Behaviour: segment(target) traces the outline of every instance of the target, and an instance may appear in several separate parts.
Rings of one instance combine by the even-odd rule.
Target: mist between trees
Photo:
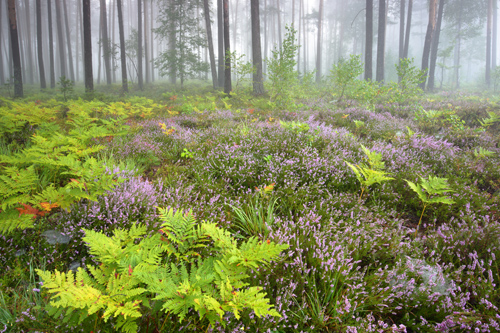
[[[298,46],[295,68],[301,76],[312,71],[318,83],[341,59],[360,54],[365,63],[362,77],[382,82],[398,80],[394,64],[405,58],[413,58],[415,64],[427,73],[428,78],[420,87],[430,90],[438,88],[453,89],[470,86],[496,87],[500,75],[497,66],[497,0],[487,0],[284,0],[86,0],[76,1],[54,0],[3,0],[0,4],[0,85],[13,88],[15,96],[23,96],[23,84],[38,85],[43,89],[54,88],[61,79],[84,83],[89,92],[97,85],[121,82],[124,92],[131,87],[141,90],[148,84],[158,80],[165,80],[183,85],[189,79],[211,80],[215,88],[222,87],[229,93],[237,74],[237,60],[253,64],[253,93],[264,94],[262,83],[268,76],[268,62],[273,50],[282,48],[287,25],[296,29],[295,42]],[[250,78],[252,70],[242,74]]]

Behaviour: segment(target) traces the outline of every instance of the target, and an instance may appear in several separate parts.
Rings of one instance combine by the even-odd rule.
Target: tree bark
[[[126,63],[125,41],[124,32],[123,19],[122,4],[122,0],[117,0],[118,22],[119,28],[120,50],[121,62],[122,84],[122,89],[124,93],[128,92],[127,72]]]
[[[439,6],[436,27],[433,38],[431,48],[429,74],[427,90],[431,91],[434,89],[435,83],[435,70],[437,61],[437,57],[439,45],[440,35],[444,10],[445,0],[439,0]]]
[[[218,27],[218,74],[219,72],[218,79],[218,83],[219,87],[224,87],[224,82],[225,74],[222,74],[225,72],[224,67],[225,60],[224,55],[225,50],[224,49],[224,36],[223,13],[223,0],[217,0]]]
[[[46,89],[46,85],[44,65],[43,58],[43,48],[42,29],[42,25],[41,4],[41,0],[36,0],[36,7],[37,39],[37,50],[39,69],[39,73],[40,83],[41,89]],[[3,64],[0,65],[3,66]]]
[[[364,76],[365,80],[372,80],[373,68],[372,70],[373,48],[373,0],[366,0],[366,17],[365,24],[366,22],[365,35],[365,72]]]
[[[5,80],[4,65],[3,52],[0,50],[0,85],[4,85],[5,84]],[[0,31],[1,31],[3,31],[3,21],[4,23],[3,14],[3,3],[4,2],[0,3]],[[3,45],[3,34],[0,32],[0,49],[1,49]]]
[[[493,24],[492,30],[493,28],[492,35],[492,57],[491,61],[492,65],[492,69],[495,70],[497,65],[496,63],[497,53],[497,17],[498,15],[497,10],[498,12],[497,4],[497,0],[493,0],[493,19],[492,26]]]
[[[436,14],[437,0],[430,0],[429,7],[429,19],[427,29],[424,46],[423,50],[422,63],[421,69],[427,74],[429,65],[429,60],[431,45],[436,24]],[[420,84],[420,88],[425,91],[426,81],[424,78],[424,81]]]
[[[318,25],[318,32],[317,49],[316,70],[316,83],[320,83],[321,79],[322,65],[322,24],[323,10],[324,4],[323,0],[319,0]]]
[[[278,33],[279,47],[281,50],[282,46],[282,30],[281,19],[280,0],[276,0],[277,10],[277,15]]]
[[[485,81],[487,86],[490,87],[491,83],[491,55],[492,33],[492,26],[493,6],[493,2],[492,0],[488,0],[487,26],[486,52],[486,64]]]
[[[90,0],[82,0],[83,8],[83,26],[84,40],[84,44],[85,82],[85,87],[87,92],[92,92],[94,89],[93,81],[92,54],[91,26],[91,17]]]
[[[71,81],[75,81],[75,75],[74,68],[72,51],[71,44],[71,39],[69,26],[68,19],[68,13],[66,1],[63,1],[63,7],[65,19],[66,36],[68,52],[68,57],[69,63],[68,63]]]
[[[252,56],[254,69],[253,78],[253,94],[257,96],[265,94],[263,83],[263,74],[262,57],[261,44],[260,23],[259,0],[251,0],[251,15],[252,37]]]
[[[144,45],[145,67],[145,81],[147,85],[150,81],[150,64],[149,53],[148,46],[149,48],[148,31],[148,9],[147,5],[149,0],[145,0],[144,3]]]
[[[409,46],[410,34],[413,5],[413,0],[409,0],[406,24],[405,39],[404,49],[404,53],[403,58],[408,58]]]
[[[60,1],[62,0],[55,0],[56,8],[56,18],[57,30],[58,46],[60,66],[60,76],[62,77],[66,77],[66,53],[64,47],[65,47],[64,42],[63,36],[62,19],[61,6]]]
[[[52,89],[55,88],[55,73],[54,54],[53,39],[52,18],[52,0],[47,0],[48,12],[48,22],[49,44],[49,54],[50,76],[50,86]]]
[[[26,74],[27,74],[25,78],[29,84],[34,84],[34,68],[32,44],[31,28],[31,24],[30,5],[30,0],[25,0],[25,8],[26,26],[25,24],[26,29],[27,43],[26,41],[27,48],[26,53],[27,51],[26,64]]]
[[[137,0],[138,20],[138,40],[137,59],[138,65],[137,63],[138,71],[138,86],[139,90],[143,90],[143,70],[142,61],[143,63],[142,54],[143,50],[142,43],[142,0]]]
[[[230,45],[229,22],[229,0],[223,0],[223,5],[224,27],[224,31],[225,63],[225,73],[224,92],[229,96],[231,92],[232,88],[231,79],[231,68],[230,49]]]
[[[18,26],[16,14],[16,7],[15,0],[8,0],[9,32],[10,30],[12,56],[14,69],[14,98],[23,98],[23,88],[22,73],[20,53],[18,35]]]
[[[399,56],[400,62],[403,57],[404,59],[404,46],[405,18],[405,8],[406,0],[400,0],[400,22],[399,43]]]
[[[154,65],[154,37],[153,33],[154,25],[154,2],[152,2],[150,8],[151,13],[150,26],[150,38],[151,44],[150,42],[150,47],[151,57],[150,55],[151,61],[151,81],[154,82],[155,80],[155,69],[153,63]]]
[[[378,36],[377,55],[376,81],[381,83],[384,81],[385,49],[385,26],[386,28],[385,19],[386,17],[385,12],[386,8],[385,4],[385,0],[379,0]]]
[[[104,63],[106,78],[107,85],[111,85],[112,81],[111,72],[110,53],[111,54],[109,39],[108,36],[107,19],[107,15],[106,0],[100,0],[100,8],[101,24],[102,38],[101,42],[103,46],[104,59]]]
[[[210,65],[211,69],[212,79],[213,88],[216,89],[218,83],[217,72],[216,68],[214,50],[212,37],[212,33],[210,17],[210,10],[208,0],[203,0],[204,6],[204,12],[205,20],[207,35],[209,52],[210,60]]]
[[[81,2],[77,1],[76,20],[76,29],[75,38],[76,36],[75,55],[76,59],[75,60],[75,78],[76,82],[80,82],[80,53],[79,55],[80,49],[80,32],[82,28],[81,25],[80,15],[81,11]]]

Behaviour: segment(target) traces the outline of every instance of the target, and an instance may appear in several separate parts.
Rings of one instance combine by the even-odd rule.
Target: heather
[[[264,264],[247,269],[244,283],[227,292],[238,294],[257,286],[275,313],[261,316],[256,307],[244,306],[238,314],[224,302],[224,313],[206,317],[195,296],[185,312],[162,311],[162,303],[154,295],[139,294],[129,303],[139,315],[137,331],[288,332],[494,332],[500,330],[500,265],[500,162],[498,109],[494,97],[460,93],[444,93],[422,96],[414,91],[381,88],[380,96],[359,96],[358,82],[335,80],[328,87],[343,86],[342,95],[334,90],[305,97],[308,88],[296,83],[294,89],[303,91],[299,101],[289,96],[279,102],[247,97],[244,91],[237,91],[232,99],[217,93],[201,96],[188,90],[161,94],[151,88],[151,99],[134,97],[115,102],[112,95],[98,101],[68,100],[62,105],[51,100],[6,102],[1,108],[2,186],[16,183],[12,168],[29,168],[34,183],[2,195],[2,212],[13,208],[16,217],[29,220],[29,227],[1,231],[0,262],[5,269],[0,278],[0,331],[115,331],[122,322],[119,312],[103,319],[107,306],[80,319],[51,302],[56,300],[35,270],[67,272],[94,272],[92,266],[109,273],[105,281],[117,281],[131,275],[139,288],[153,285],[144,270],[136,276],[134,272],[154,263],[169,263],[189,273],[201,268],[201,262],[229,250],[212,240],[204,239],[185,256],[137,254],[133,259],[123,257],[129,247],[139,251],[141,244],[156,241],[179,250],[192,240],[176,241],[181,231],[165,234],[160,212],[192,212],[191,224],[198,229],[207,223],[230,235],[239,245],[252,243],[275,244],[282,250]],[[143,227],[143,233],[106,258],[96,255],[95,243],[85,241],[99,233],[108,238]],[[227,298],[223,287],[202,286],[203,294],[221,289],[218,300]],[[47,116],[41,121],[28,115],[26,104]],[[167,296],[187,303],[180,288]],[[200,284],[195,276],[184,279],[183,286]],[[114,273],[108,267],[113,259],[117,263]],[[49,143],[40,144],[35,137],[44,137]],[[85,172],[85,160],[94,172]],[[62,135],[55,141],[53,132]]]

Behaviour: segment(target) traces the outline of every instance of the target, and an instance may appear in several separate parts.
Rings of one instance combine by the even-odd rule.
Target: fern
[[[436,203],[452,204],[455,202],[444,194],[447,192],[452,192],[447,183],[447,178],[441,178],[430,175],[427,179],[420,177],[421,181],[421,184],[416,184],[412,182],[405,179],[405,180],[413,191],[416,192],[423,204],[423,208],[417,227],[415,234],[416,237],[424,212],[427,206],[431,204]]]
[[[84,241],[89,244],[91,254],[102,263],[98,266],[89,266],[89,274],[79,269],[75,277],[72,273],[49,272],[37,271],[44,282],[44,286],[52,295],[51,307],[66,309],[66,317],[72,317],[74,311],[79,311],[79,319],[85,310],[89,315],[97,313],[105,319],[117,318],[116,327],[125,332],[138,331],[137,320],[149,306],[148,300],[161,301],[161,311],[177,316],[181,323],[190,315],[188,310],[193,309],[212,326],[219,321],[224,325],[222,318],[226,312],[233,312],[238,319],[242,310],[251,309],[260,317],[266,315],[279,316],[278,312],[272,308],[261,287],[251,286],[246,282],[248,270],[277,259],[281,251],[289,246],[252,238],[238,246],[237,242],[228,231],[221,229],[214,223],[197,223],[192,214],[160,208],[160,217],[163,221],[160,232],[145,238],[146,226],[134,226],[129,230],[116,230],[112,238],[87,229]],[[50,311],[54,316],[61,315],[60,311]]]

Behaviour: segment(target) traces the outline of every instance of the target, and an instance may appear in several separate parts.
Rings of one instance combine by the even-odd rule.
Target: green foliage
[[[194,157],[194,153],[190,151],[186,148],[184,148],[182,154],[181,152],[181,157],[188,159],[192,159]]]
[[[422,90],[418,87],[420,83],[424,82],[426,75],[425,71],[423,71],[413,66],[413,59],[407,58],[405,59],[401,59],[399,64],[396,64],[396,70],[399,78],[399,82],[396,87],[395,92],[394,98],[397,103],[402,104],[406,104],[415,100],[418,96],[422,94]]]
[[[352,98],[355,91],[357,87],[356,82],[356,78],[362,74],[364,70],[360,55],[352,55],[347,59],[342,58],[336,65],[333,65],[333,69],[330,71],[331,75],[330,77],[333,83],[333,86],[336,91],[335,94],[339,96],[336,102],[341,102],[345,94],[346,98]]]
[[[388,173],[384,172],[385,164],[382,160],[382,154],[371,151],[362,145],[361,146],[363,150],[367,156],[368,165],[364,164],[354,165],[346,161],[343,161],[352,169],[361,185],[361,193],[359,199],[361,201],[364,191],[370,186],[374,184],[380,184],[385,181],[395,179],[391,177],[387,177]]]
[[[64,101],[67,101],[67,96],[68,94],[72,94],[74,90],[73,88],[74,84],[71,80],[66,78],[65,76],[61,76],[57,84],[58,84],[60,92],[63,94]]]
[[[246,77],[247,78],[254,73],[255,69],[253,65],[250,61],[244,61],[245,56],[244,54],[240,55],[235,51],[231,52],[227,55],[231,63],[231,68],[232,72],[235,76],[235,80],[236,84],[235,85],[234,90],[238,90],[241,88],[241,84],[244,83]],[[246,81],[251,82],[251,78]]]
[[[455,202],[444,194],[447,192],[452,192],[452,190],[450,189],[446,178],[442,178],[436,177],[429,175],[428,180],[420,176],[421,184],[416,184],[410,181],[405,179],[405,180],[413,191],[416,192],[419,198],[422,202],[424,206],[418,223],[416,233],[415,231],[415,236],[418,231],[422,218],[424,212],[427,206],[436,203],[452,204]]]
[[[214,222],[197,224],[192,214],[160,208],[160,217],[163,221],[161,232],[145,238],[146,226],[134,226],[129,230],[116,230],[113,237],[108,237],[101,233],[86,229],[85,240],[88,244],[90,251],[101,264],[97,266],[89,266],[89,274],[80,267],[76,274],[36,270],[44,282],[44,287],[52,294],[51,305],[55,310],[50,313],[58,318],[66,308],[64,320],[76,318],[81,322],[95,313],[106,320],[117,318],[115,326],[125,332],[136,332],[138,328],[137,318],[160,307],[167,315],[174,315],[183,323],[189,315],[189,309],[195,310],[201,323],[207,322],[213,326],[218,320],[224,325],[222,318],[225,312],[232,312],[238,320],[243,310],[252,309],[258,317],[266,315],[280,316],[265,297],[261,287],[250,286],[245,280],[249,277],[248,272],[276,258],[288,245],[277,245],[270,241],[262,242],[256,237],[252,237],[239,245],[229,232],[219,228]],[[159,302],[161,306],[150,306]]]
[[[474,156],[478,159],[482,159],[486,157],[494,156],[495,153],[492,151],[479,147],[480,148],[476,148],[473,152]]]
[[[498,122],[500,122],[500,116],[495,113],[490,111],[488,114],[489,118],[483,118],[483,119],[479,121],[482,127],[487,128],[492,125]]]
[[[281,121],[280,119],[280,123],[281,127],[297,134],[302,133],[307,133],[311,127],[306,123],[294,121]]]
[[[278,108],[286,110],[291,110],[295,109],[295,104],[293,98],[293,89],[298,85],[298,74],[295,70],[296,62],[296,56],[298,48],[295,37],[296,31],[291,27],[287,26],[285,36],[281,48],[275,48],[272,52],[271,58],[267,60],[268,64],[270,87],[271,102],[275,104]]]
[[[274,212],[277,199],[271,200],[257,195],[252,198],[240,208],[239,207],[231,206],[232,209],[235,216],[234,220],[235,228],[240,231],[246,236],[254,236],[263,239],[267,239],[270,231],[274,224],[274,218],[275,214]],[[264,191],[268,188],[267,186]]]

